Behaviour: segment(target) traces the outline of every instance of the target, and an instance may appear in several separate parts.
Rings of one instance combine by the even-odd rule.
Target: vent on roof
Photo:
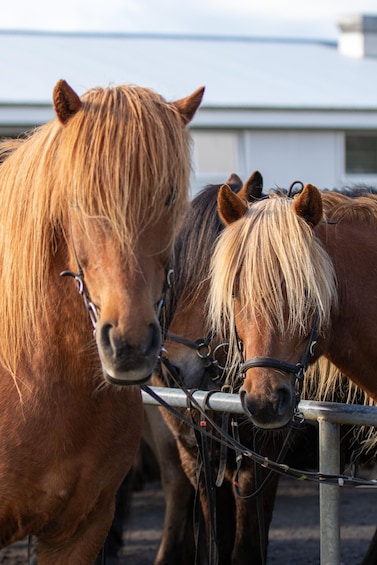
[[[369,57],[377,57],[377,15],[351,15],[342,17],[339,22],[339,26],[341,31],[339,42],[339,50],[344,55],[358,58]]]

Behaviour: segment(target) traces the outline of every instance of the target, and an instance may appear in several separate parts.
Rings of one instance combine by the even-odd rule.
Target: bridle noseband
[[[167,331],[165,338],[171,341],[178,343],[196,351],[196,353],[213,382],[221,381],[225,371],[226,367],[221,364],[218,359],[218,355],[221,349],[227,346],[228,342],[221,343],[212,349],[212,341],[215,337],[215,333],[211,329],[205,338],[200,338],[194,341],[182,337]]]
[[[260,356],[251,358],[240,364],[239,372],[244,378],[247,371],[252,368],[262,367],[273,368],[286,373],[295,375],[296,405],[298,404],[302,391],[304,375],[308,367],[311,357],[313,357],[318,338],[318,311],[315,316],[313,324],[304,353],[303,354],[300,361],[296,364],[292,364],[270,357],[266,357]]]

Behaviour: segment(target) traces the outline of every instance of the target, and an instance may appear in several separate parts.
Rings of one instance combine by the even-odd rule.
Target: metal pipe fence
[[[336,475],[340,474],[340,425],[345,424],[359,426],[377,426],[377,407],[325,402],[307,401],[301,400],[298,407],[305,420],[317,421],[319,425],[319,469],[320,473]],[[320,483],[319,495],[320,519],[320,553],[321,565],[340,565],[340,493],[338,484],[332,484]],[[211,410],[221,412],[244,413],[238,394],[215,392],[208,396],[208,391],[190,391],[195,401],[204,410]],[[148,387],[157,395],[174,408],[186,408],[188,404],[187,396],[184,391],[176,388]],[[157,399],[152,397],[146,392],[142,390],[143,402],[150,405],[160,405]]]

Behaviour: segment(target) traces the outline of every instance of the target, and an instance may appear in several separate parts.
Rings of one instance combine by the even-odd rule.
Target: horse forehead
[[[265,355],[277,350],[282,351],[289,350],[294,342],[300,340],[299,333],[295,334],[289,333],[289,340],[288,334],[284,335],[277,324],[255,311],[251,306],[239,304],[237,298],[235,301],[235,320],[237,333],[245,345],[254,350],[263,351]],[[288,312],[287,305],[284,305],[284,318],[286,325],[288,322]]]
[[[106,217],[100,218],[85,218],[85,214],[69,214],[66,228],[69,239],[86,241],[94,245],[101,242],[111,245],[119,245],[122,249],[125,244],[130,244],[130,248],[135,251],[139,248],[143,249],[154,248],[156,247],[160,249],[166,238],[170,240],[176,231],[176,219],[175,215],[171,213],[167,206],[154,220],[147,223],[143,217],[138,220],[137,216],[134,217],[134,225],[130,226],[127,219],[113,223],[111,219]]]

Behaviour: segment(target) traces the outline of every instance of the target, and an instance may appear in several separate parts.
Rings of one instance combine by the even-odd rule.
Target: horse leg
[[[192,429],[187,431],[187,437],[184,437],[184,442],[179,438],[176,443],[178,450],[182,468],[191,486],[193,496],[190,504],[186,510],[187,519],[193,533],[193,548],[190,547],[191,558],[184,562],[190,564],[195,563],[198,565],[209,565],[209,555],[208,548],[209,532],[210,516],[205,484],[203,477],[197,477],[197,450],[192,448],[195,441],[192,437]]]
[[[278,483],[279,476],[273,472],[268,484],[261,494],[257,498],[241,498],[236,495],[236,534],[232,557],[232,564],[236,565],[261,565],[266,564],[269,528],[272,518]],[[240,471],[238,479],[239,488],[242,495],[246,495],[255,492],[256,487],[255,472],[252,462],[243,469]]]
[[[38,535],[37,551],[38,561],[38,565],[92,565],[99,553],[110,529],[114,514],[115,506],[115,497],[114,493],[103,493],[95,506],[87,516],[85,522],[75,529],[75,533],[67,533],[70,524],[63,530],[65,524],[55,524],[55,527],[44,530]]]
[[[223,484],[219,487],[216,488],[216,527],[218,552],[219,556],[218,561],[219,565],[228,565],[233,562],[231,557],[236,533],[236,509],[232,485],[229,481],[224,480]]]
[[[143,438],[151,448],[159,464],[163,491],[165,500],[165,515],[162,535],[154,563],[155,565],[182,564],[190,564],[194,562],[194,543],[192,521],[192,511],[194,499],[194,490],[182,467],[175,438],[166,423],[159,409],[155,407],[145,406],[145,425]]]
[[[200,476],[197,488],[200,499],[200,505],[203,517],[202,521],[205,525],[206,543],[206,552],[203,551],[204,539],[198,546],[199,555],[198,562],[202,565],[209,563],[208,556],[212,552],[210,563],[215,563],[218,565],[229,565],[235,563],[232,559],[232,553],[235,539],[236,517],[236,509],[232,485],[229,481],[225,480],[220,487],[214,487],[213,495],[213,502],[215,510],[215,520],[214,525],[212,522],[211,509],[204,477]],[[216,557],[214,557],[213,551],[216,551]]]
[[[166,505],[163,531],[159,547],[154,563],[156,565],[165,564],[163,565],[180,563],[183,565],[193,563],[195,547],[193,527],[192,511],[194,503],[194,489],[183,471],[179,459],[175,462],[171,456],[170,461],[170,467],[161,472],[162,482]],[[174,456],[178,455],[177,454],[175,445],[175,451]]]
[[[200,504],[196,507],[197,547],[197,558],[195,562],[201,565],[212,563],[219,565],[228,565],[232,563],[231,558],[234,541],[236,516],[232,483],[225,479],[221,487],[215,487],[213,473],[208,477],[209,485],[213,492],[212,501],[210,501],[203,467],[198,475],[198,462],[197,453],[184,447],[179,441],[178,443],[182,464],[185,472],[196,489]]]
[[[133,489],[133,484],[132,469],[126,476],[116,494],[115,511],[114,517],[105,543],[101,551],[95,560],[94,565],[102,565],[103,561],[103,552],[105,552],[106,558],[106,565],[111,565],[112,561],[117,562],[118,555],[123,547],[123,534],[126,522],[129,516],[131,505],[131,501]]]

